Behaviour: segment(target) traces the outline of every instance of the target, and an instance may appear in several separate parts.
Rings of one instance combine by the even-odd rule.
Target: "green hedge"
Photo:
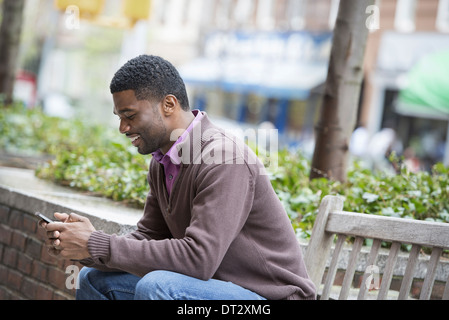
[[[2,110],[0,117],[0,148],[7,152],[31,154],[49,154],[55,156],[53,160],[39,167],[35,172],[38,177],[51,180],[57,183],[88,191],[95,195],[105,196],[117,201],[124,201],[133,206],[143,207],[148,189],[146,177],[150,158],[140,155],[127,139],[118,133],[117,129],[87,124],[78,119],[68,120],[46,116],[38,109],[26,110],[18,106]],[[432,172],[410,173],[397,158],[397,165],[401,168],[399,174],[393,175],[380,172],[372,172],[363,168],[355,162],[348,171],[348,180],[344,183],[322,179],[315,179],[309,182],[310,161],[299,153],[291,153],[286,150],[280,150],[278,154],[279,166],[271,172],[271,181],[274,189],[285,207],[294,227],[299,235],[306,238],[310,235],[320,201],[327,194],[342,195],[345,199],[343,210],[416,219],[449,222],[449,169],[441,164],[434,165]]]
[[[149,158],[141,156],[124,136],[119,134],[118,130],[99,125],[87,124],[80,119],[73,119],[69,120],[47,116],[38,109],[27,110],[20,106],[13,106],[2,110],[0,117],[0,149],[9,153],[36,156],[44,154],[54,156],[53,160],[39,167],[36,171],[36,175],[41,178],[89,192],[94,195],[105,196],[117,201],[122,201],[134,206],[142,207],[144,203],[148,189],[146,181],[146,174],[148,170]]]
[[[359,163],[354,161],[348,171],[347,182],[329,181],[323,178],[310,181],[308,178],[310,170],[310,162],[299,154],[292,154],[284,150],[279,152],[279,167],[272,177],[272,184],[292,220],[294,226],[303,237],[309,237],[316,216],[317,208],[323,196],[330,194],[344,196],[344,210],[349,211],[397,217],[444,222],[449,222],[449,168],[444,166],[440,163],[435,165],[431,172],[424,172],[412,173],[401,163],[400,159],[393,159],[401,169],[397,175],[383,172],[372,172],[361,167]]]

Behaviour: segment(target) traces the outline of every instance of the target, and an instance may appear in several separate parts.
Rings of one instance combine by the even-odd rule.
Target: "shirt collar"
[[[170,163],[176,164],[180,164],[180,157],[177,150],[176,146],[183,141],[184,141],[189,134],[197,123],[200,122],[204,115],[200,110],[192,110],[193,115],[195,116],[194,120],[190,123],[189,127],[182,133],[166,154],[163,154],[160,149],[159,149],[151,154],[155,159],[157,161],[165,166]]]

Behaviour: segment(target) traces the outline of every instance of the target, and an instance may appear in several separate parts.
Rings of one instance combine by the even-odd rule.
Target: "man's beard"
[[[158,135],[153,134],[149,133],[151,134],[140,135],[140,139],[141,139],[139,146],[138,145],[137,150],[140,154],[145,155],[150,154],[154,152],[163,147],[163,142],[164,138],[166,135],[166,129],[163,125],[161,120],[160,122],[160,126],[156,128],[159,133]],[[150,131],[151,133],[151,130],[146,130],[147,132]]]

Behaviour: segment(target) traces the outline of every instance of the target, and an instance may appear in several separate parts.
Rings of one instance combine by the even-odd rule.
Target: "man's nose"
[[[119,128],[119,132],[122,134],[124,134],[130,131],[130,127],[128,123],[125,119],[121,119],[120,122]]]

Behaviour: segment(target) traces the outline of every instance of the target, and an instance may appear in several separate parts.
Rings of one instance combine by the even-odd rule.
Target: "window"
[[[289,24],[291,29],[295,30],[299,30],[304,29],[306,23],[305,18],[306,11],[307,7],[307,0],[290,0],[288,3],[287,10],[286,14],[289,19]]]
[[[443,32],[449,32],[449,0],[441,0],[439,1],[438,10],[436,23],[436,27],[438,31]]]
[[[274,5],[274,1],[272,0],[260,0],[258,1],[256,21],[257,27],[263,30],[268,30],[273,29],[275,25],[275,21],[273,17]]]
[[[395,19],[394,24],[397,31],[402,32],[413,32],[415,29],[415,20],[416,0],[398,0],[397,3],[395,15]]]

